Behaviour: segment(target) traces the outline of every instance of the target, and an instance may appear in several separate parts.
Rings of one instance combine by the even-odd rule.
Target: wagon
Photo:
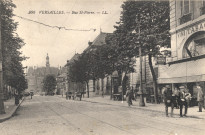
[[[74,100],[74,96],[72,92],[66,92],[66,99],[71,99],[72,96]]]
[[[82,92],[75,92],[74,96],[75,98],[76,100],[77,98],[81,101],[82,96]]]
[[[113,94],[113,100],[118,100],[116,101],[122,100],[122,94]]]

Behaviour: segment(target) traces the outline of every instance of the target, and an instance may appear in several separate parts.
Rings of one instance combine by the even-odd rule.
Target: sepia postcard
[[[205,23],[205,0],[80,0],[0,0],[0,135],[205,135]]]

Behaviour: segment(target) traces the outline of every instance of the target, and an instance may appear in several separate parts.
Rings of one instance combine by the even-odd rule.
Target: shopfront
[[[167,61],[166,65],[159,65],[158,72],[159,70],[159,76],[158,80],[159,88],[161,88],[166,85],[168,84],[172,87],[172,91],[175,87],[179,87],[178,88],[182,85],[186,87],[187,87],[193,98],[196,98],[197,93],[196,88],[196,83],[198,83],[199,82],[205,94],[205,19],[204,21],[200,20],[196,21],[193,21],[193,23],[189,23],[189,25],[185,25],[177,28],[173,31],[172,29],[171,32],[171,45],[172,57],[168,58]]]

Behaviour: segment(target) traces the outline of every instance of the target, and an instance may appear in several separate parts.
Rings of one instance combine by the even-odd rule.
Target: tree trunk
[[[112,101],[112,97],[113,85],[113,79],[111,74],[111,87],[110,91],[111,89],[110,94],[110,98]]]
[[[152,55],[150,54],[148,54],[149,65],[151,72],[153,80],[153,84],[154,94],[155,103],[157,103],[158,95],[158,90],[156,89],[158,89],[157,85],[157,81],[156,74],[155,74],[152,62]]]
[[[104,80],[105,79],[101,78],[101,91],[104,92]]]
[[[90,82],[86,81],[87,87],[87,96],[89,99],[89,83]]]
[[[124,83],[124,79],[127,79],[125,78],[127,75],[127,71],[126,69],[124,76],[123,75],[121,79],[122,93],[122,101],[124,101],[124,96],[127,90],[127,81],[129,80],[125,80],[126,81],[125,84]],[[126,85],[124,86],[122,85]],[[129,86],[128,85],[128,87],[129,87]]]
[[[93,80],[93,92],[95,92],[95,77]]]
[[[82,83],[82,96],[84,99],[84,92],[85,86],[84,88],[85,85],[83,81]]]
[[[4,102],[3,89],[3,78],[2,63],[3,59],[2,54],[2,46],[1,42],[2,44],[1,39],[2,39],[1,32],[1,16],[0,19],[0,68],[1,66],[0,73],[0,114],[5,114]],[[2,3],[2,1],[0,1],[0,9],[1,9]],[[2,15],[1,12],[1,10],[0,11],[0,15]]]

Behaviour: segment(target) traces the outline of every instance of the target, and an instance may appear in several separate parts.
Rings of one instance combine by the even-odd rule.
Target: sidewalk
[[[11,118],[15,113],[19,106],[20,106],[24,99],[24,96],[23,99],[19,101],[19,104],[17,105],[15,105],[15,99],[14,98],[4,101],[4,105],[5,111],[7,113],[3,114],[0,114],[0,122],[2,122],[6,120]]]
[[[126,101],[118,101],[110,100],[110,96],[107,96],[107,95],[103,97],[99,96],[99,97],[82,98],[82,101],[94,103],[98,103],[112,105],[126,107],[128,107],[128,105]],[[140,109],[142,110],[153,111],[161,113],[165,113],[165,108],[164,103],[158,104],[146,103],[146,100],[143,101],[145,101],[145,105],[144,107],[140,107],[139,104],[139,99],[135,100],[137,101],[133,101],[133,106],[131,106],[131,108]],[[187,116],[190,117],[194,118],[205,119],[205,111],[203,108],[203,112],[198,112],[198,106],[193,106],[195,107],[190,107],[188,108],[188,112]],[[179,115],[179,109],[174,109],[174,113],[175,115]],[[169,107],[169,114],[171,109]],[[60,96],[63,98],[65,98],[65,95],[64,97]],[[183,110],[184,112],[184,109]]]

